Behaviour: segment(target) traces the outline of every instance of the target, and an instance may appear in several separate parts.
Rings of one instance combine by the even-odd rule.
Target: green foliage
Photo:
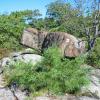
[[[44,59],[46,67],[47,65],[51,65],[49,67],[48,78],[45,79],[47,79],[48,89],[54,93],[58,93],[59,94],[68,92],[66,93],[74,93],[79,90],[81,86],[87,84],[88,82],[86,75],[87,72],[86,69],[82,68],[81,66],[84,62],[84,58],[78,57],[80,58],[76,58],[72,60],[66,59],[61,60],[61,56],[58,54],[60,54],[58,49],[56,48],[52,48],[52,47],[47,50],[46,51],[44,54],[45,60]]]
[[[13,12],[9,14],[5,14],[4,16],[4,14],[0,15],[0,47],[4,48],[13,49],[20,49],[21,47],[20,43],[22,34],[24,29],[25,28],[29,26],[27,23],[29,21],[34,17],[39,16],[40,16],[39,11],[37,10],[31,11],[33,10],[24,10],[26,11]]]
[[[32,10],[19,11],[13,12],[9,14],[4,14],[0,15],[0,47],[5,48],[16,49],[20,49],[21,47],[20,42],[22,33],[24,28],[27,28],[29,26],[36,28],[40,30],[45,30],[51,32],[58,31],[67,32],[76,36],[81,37],[85,35],[83,35],[84,31],[83,22],[85,22],[86,26],[86,27],[90,26],[93,18],[92,19],[92,15],[90,16],[79,16],[79,12],[80,13],[78,9],[73,8],[71,4],[67,3],[62,0],[59,0],[52,2],[46,6],[47,8],[46,17],[44,18],[40,18],[41,15],[38,9],[32,11]]]
[[[35,18],[31,20],[33,21],[28,24],[35,28],[39,30],[44,30],[45,28],[45,21],[41,18],[35,19]]]
[[[49,18],[54,18],[56,20],[64,20],[64,17],[67,16],[65,15],[69,13],[70,9],[70,4],[66,4],[63,0],[55,0],[57,1],[53,2],[48,5],[47,6],[47,14],[46,12],[47,16],[51,17]]]
[[[14,83],[14,82],[23,89],[26,88],[24,89],[29,89],[29,90],[34,92],[34,91],[38,89],[36,88],[40,85],[42,85],[42,75],[41,77],[40,73],[36,72],[34,66],[35,65],[30,62],[31,63],[25,63],[21,61],[19,61],[14,64],[10,66],[11,67],[4,70],[6,70],[4,74],[6,80],[9,85]]]
[[[10,48],[11,49],[20,47],[19,44],[20,46],[19,41],[20,43],[20,37],[24,28],[26,25],[24,21],[22,19],[24,15],[20,15],[19,12],[15,12],[17,13],[12,13],[9,15],[0,15],[0,47],[5,48]]]
[[[46,50],[45,51],[43,55],[44,57],[43,61],[35,65],[34,65],[31,63],[27,63],[27,64],[22,62],[18,62],[13,65],[12,64],[9,68],[8,67],[4,73],[5,79],[9,85],[15,82],[21,87],[24,88],[28,88],[31,92],[35,92],[40,90],[43,89],[47,89],[50,93],[57,94],[69,93],[73,93],[77,92],[80,88],[82,86],[86,85],[88,83],[88,79],[86,73],[87,75],[87,69],[86,69],[81,66],[84,62],[84,58],[80,57],[78,57],[74,59],[71,60],[67,59],[61,59],[60,53],[58,48],[56,47],[51,47]]]
[[[74,35],[75,36],[82,37],[84,32],[84,27],[82,26],[84,21],[87,23],[87,20],[85,21],[86,18],[82,16],[79,16],[79,12],[80,13],[78,9],[73,8],[70,4],[65,2],[62,0],[58,0],[54,2],[53,2],[48,5],[47,6],[47,14],[46,12],[47,16],[46,19],[49,19],[45,21],[49,24],[46,24],[46,29],[50,31],[50,32],[57,31],[67,32]]]
[[[87,58],[87,63],[95,67],[100,68],[100,38],[99,36],[96,40],[95,46],[90,54]]]

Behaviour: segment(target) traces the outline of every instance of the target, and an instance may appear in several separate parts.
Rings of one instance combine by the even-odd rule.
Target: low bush
[[[59,54],[59,49],[56,47],[51,47],[46,50],[45,50],[43,55],[44,57],[43,61],[35,65],[34,65],[31,63],[26,63],[28,64],[21,62],[17,62],[13,65],[6,69],[4,73],[5,79],[7,81],[8,85],[15,83],[19,86],[23,88],[23,89],[26,88],[30,91],[35,93],[36,91],[40,91],[41,89],[45,89],[49,91],[50,93],[57,94],[70,93],[74,93],[80,90],[81,86],[88,84],[87,71],[89,71],[80,65],[84,64],[84,57],[78,57],[74,59],[71,60],[67,59],[61,59],[60,52]]]
[[[93,52],[90,52],[89,56],[87,58],[87,62],[88,64],[97,68],[100,68],[100,38],[99,36],[96,40],[95,46],[94,47],[92,51]]]

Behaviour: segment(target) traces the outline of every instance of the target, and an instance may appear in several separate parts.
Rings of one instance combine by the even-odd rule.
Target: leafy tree
[[[29,25],[34,28],[36,28],[40,30],[42,30],[44,27],[44,21],[41,17],[42,15],[39,11],[38,9],[37,9],[33,11],[33,17],[32,15],[30,22],[29,20]]]
[[[88,46],[88,50],[89,54],[87,58],[87,63],[91,65],[99,68],[100,64],[100,60],[99,59],[100,57],[99,52],[100,54],[99,47],[100,49],[99,45],[100,39],[99,35],[100,31],[100,21],[99,23],[100,17],[100,0],[91,0],[91,3],[90,1],[86,2],[87,0],[83,3],[85,3],[85,6],[83,7],[80,5],[79,4],[83,2],[85,0],[76,0],[78,4],[78,7],[79,5],[81,10],[82,9],[87,6],[90,7],[89,9],[86,8],[85,10],[89,10],[89,12],[81,14],[81,17],[82,15],[85,19],[82,24],[84,25],[85,35],[86,39],[87,37]],[[90,3],[90,6],[88,6],[87,2],[88,3]],[[83,14],[85,14],[86,17],[85,18]],[[79,11],[82,12],[82,11],[83,10]],[[78,2],[79,1],[81,2]]]
[[[58,0],[54,2],[53,2],[48,5],[47,6],[47,18],[45,19],[48,19],[46,23],[49,23],[45,25],[47,26],[47,28],[51,31],[60,31],[67,32],[76,36],[78,36],[82,35],[83,31],[83,27],[79,27],[83,25],[81,24],[83,20],[82,18],[84,17],[80,16],[79,15],[79,11],[71,6],[70,4],[65,2],[62,0]]]
[[[30,25],[26,24],[31,21],[33,17],[39,16],[38,15],[38,10],[30,11],[32,10],[27,10],[23,11],[19,11],[13,12],[10,14],[4,14],[0,15],[0,47],[4,48],[15,49],[19,49],[21,47],[20,42],[21,36],[24,28],[28,27]]]
[[[66,4],[63,0],[58,0],[54,2],[53,2],[48,5],[47,6],[47,10],[46,15],[50,18],[52,18],[57,21],[60,21],[60,23],[64,23],[63,22],[66,18],[67,16],[70,12],[71,7],[70,4]]]

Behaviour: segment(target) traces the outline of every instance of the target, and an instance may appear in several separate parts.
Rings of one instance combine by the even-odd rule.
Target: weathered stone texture
[[[79,55],[80,53],[84,52],[85,48],[85,44],[81,42],[79,42],[79,40],[75,37],[67,33],[61,32],[56,32],[52,33],[49,33],[46,37],[43,44],[42,49],[49,48],[47,47],[54,45],[52,44],[56,44],[60,49],[62,56],[74,57]]]
[[[59,32],[51,32],[53,33],[42,32],[32,28],[27,28],[29,29],[24,30],[22,37],[21,43],[24,45],[28,46],[35,49],[42,50],[43,50],[51,46],[56,44],[60,49],[62,56],[74,57],[77,56],[85,51],[85,43],[82,41],[78,39],[72,35],[68,34],[69,33]]]
[[[33,48],[38,49],[38,31],[35,30],[37,29],[33,29],[33,30],[30,28],[25,30],[24,29],[21,42],[22,44]]]

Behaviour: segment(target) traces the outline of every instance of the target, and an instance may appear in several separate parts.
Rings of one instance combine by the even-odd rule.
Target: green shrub
[[[5,80],[6,80],[8,84],[13,84],[11,83],[16,82],[20,87],[27,88],[32,92],[40,91],[41,89],[45,89],[49,91],[50,93],[57,94],[69,93],[73,93],[77,92],[80,88],[82,86],[86,85],[88,83],[88,79],[86,74],[88,70],[80,66],[84,63],[84,58],[82,57],[78,57],[74,59],[71,60],[67,59],[61,59],[60,52],[59,54],[59,49],[56,47],[51,47],[46,50],[45,50],[43,55],[44,57],[43,61],[35,65],[34,65],[30,63],[27,64],[22,62],[18,62],[13,65],[12,65],[8,68],[6,70],[4,74],[5,76]]]
[[[80,88],[82,86],[88,83],[87,76],[86,78],[87,69],[82,68],[81,65],[84,64],[84,58],[80,57],[70,60],[69,59],[65,59],[61,60],[60,58],[61,58],[59,54],[60,54],[57,48],[52,48],[52,47],[48,49],[44,54],[45,59],[45,63],[48,63],[45,65],[51,65],[48,67],[51,67],[49,72],[48,73],[48,78],[45,79],[48,79],[47,82],[48,89],[54,93],[58,93],[56,94],[60,93],[59,94],[68,92],[69,93],[73,93],[77,92]]]
[[[100,38],[99,36],[96,40],[95,46],[94,47],[92,51],[88,57],[87,58],[87,63],[95,67],[100,68]]]
[[[20,45],[21,36],[23,32],[23,30],[29,26],[30,25],[26,24],[26,21],[28,21],[28,17],[31,17],[33,13],[32,12],[31,10],[23,10],[25,11],[20,11],[12,12],[9,14],[0,14],[0,47],[14,50],[18,50],[22,48],[21,43]]]

